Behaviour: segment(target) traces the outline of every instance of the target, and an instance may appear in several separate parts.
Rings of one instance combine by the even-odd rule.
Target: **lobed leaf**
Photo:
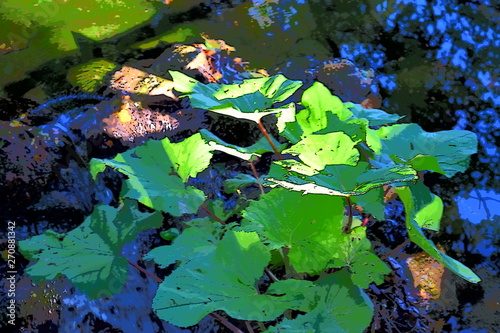
[[[121,250],[124,244],[133,240],[138,232],[145,229],[160,227],[163,219],[161,213],[142,213],[137,210],[137,205],[135,201],[127,200],[123,206],[118,209],[107,205],[96,206],[92,214],[86,218],[79,227],[65,234],[59,234],[50,230],[41,235],[19,242],[20,252],[28,259],[37,262],[32,266],[28,267],[26,271],[35,282],[54,279],[60,275],[64,275],[82,292],[92,299],[98,298],[102,296],[110,296],[119,292],[127,278],[128,267],[127,260],[121,256]],[[112,286],[109,281],[113,281]]]
[[[279,324],[269,328],[266,332],[302,332],[314,333],[331,332],[363,332],[371,323],[374,312],[372,303],[366,294],[352,283],[346,270],[341,271],[328,275],[320,279],[316,282],[316,286],[311,292],[311,298],[314,298],[313,306],[309,313],[297,316],[294,320],[286,319]]]
[[[440,173],[450,178],[458,172],[464,172],[468,167],[471,155],[477,152],[477,138],[475,134],[469,131],[459,130],[443,131],[431,133],[422,130],[420,126],[416,124],[400,124],[381,128],[370,134],[369,146],[380,156],[390,156],[393,161],[410,165],[417,171],[429,170]],[[383,160],[378,160],[386,165],[388,163],[387,159]]]
[[[311,287],[313,283],[306,281],[280,281],[270,286],[270,292],[278,294],[261,294],[256,288],[257,283],[263,274],[264,267],[269,263],[271,257],[268,249],[261,243],[257,234],[244,232],[228,231],[214,250],[200,260],[193,260],[178,268],[161,284],[153,301],[153,308],[160,318],[180,327],[185,327],[195,325],[205,316],[211,312],[218,310],[223,310],[230,316],[237,319],[265,321],[274,319],[290,308],[302,308],[304,301],[303,291],[307,292],[306,288]]]
[[[183,184],[189,177],[193,177],[208,166],[212,155],[211,152],[212,148],[202,140],[201,135],[198,133],[179,143],[172,143],[166,138],[160,141],[151,140],[136,148],[118,155],[113,159],[92,159],[91,164],[91,172],[95,175],[103,170],[103,166],[110,166],[128,177],[123,186],[121,194],[125,197],[135,199],[148,207],[170,213],[176,217],[186,213],[195,213],[205,199],[203,192],[191,186],[187,187]]]
[[[333,133],[323,134],[320,135],[312,134],[306,137],[291,147],[283,151],[284,154],[298,155],[302,162],[317,170],[322,170],[327,165],[337,164],[356,165],[359,159],[359,151],[355,148],[356,142],[353,142],[349,136],[341,132],[337,132]]]

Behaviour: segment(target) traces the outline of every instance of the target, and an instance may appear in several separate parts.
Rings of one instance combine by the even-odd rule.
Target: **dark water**
[[[500,103],[499,82],[500,8],[492,2],[442,1],[402,1],[292,0],[215,1],[174,1],[171,7],[158,12],[150,24],[156,35],[187,29],[194,33],[183,42],[200,42],[197,32],[203,32],[212,38],[222,39],[236,48],[236,53],[256,68],[265,68],[272,74],[303,75],[312,65],[328,59],[345,58],[376,74],[372,90],[383,98],[383,109],[406,116],[405,121],[418,123],[426,130],[466,129],[477,133],[479,140],[479,154],[473,156],[469,170],[450,179],[430,174],[426,175],[425,183],[446,202],[441,232],[433,236],[433,240],[442,244],[447,253],[473,269],[484,280],[475,286],[447,273],[443,277],[441,298],[421,305],[420,310],[442,325],[442,332],[496,332],[500,324],[500,283],[498,249],[500,245],[500,156],[499,151],[500,121],[497,110]],[[61,306],[47,309],[44,314],[59,325],[59,331],[101,332],[185,332],[160,320],[151,313],[151,300],[156,289],[155,282],[131,269],[128,282],[122,293],[106,299],[90,301],[60,280],[48,287]],[[139,240],[127,246],[123,252],[132,261],[141,257],[141,241],[149,239],[145,232]],[[217,331],[211,319],[194,330],[200,332]],[[55,328],[46,323],[39,332],[56,332]],[[60,319],[49,315],[49,311],[60,312]],[[157,49],[142,51],[156,56]]]

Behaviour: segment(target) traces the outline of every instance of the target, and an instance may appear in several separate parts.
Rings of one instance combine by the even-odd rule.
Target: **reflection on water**
[[[475,189],[470,192],[456,197],[455,201],[461,218],[475,224],[479,224],[484,220],[491,220],[495,215],[500,217],[500,194],[492,190]]]

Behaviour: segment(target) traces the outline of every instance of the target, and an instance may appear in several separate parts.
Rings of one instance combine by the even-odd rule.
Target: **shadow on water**
[[[219,38],[236,47],[237,53],[254,66],[268,69],[270,73],[293,71],[307,73],[312,64],[338,57],[349,59],[364,67],[373,69],[385,110],[407,116],[405,121],[418,123],[427,131],[463,129],[475,132],[479,139],[479,154],[473,157],[468,171],[449,179],[433,174],[426,174],[425,182],[446,204],[440,233],[432,238],[443,246],[447,253],[472,268],[484,280],[475,286],[449,274],[443,278],[441,298],[423,306],[437,323],[438,331],[453,332],[492,332],[499,328],[500,262],[498,255],[500,240],[500,156],[499,152],[500,122],[497,110],[500,103],[499,84],[500,33],[498,29],[500,9],[487,2],[403,0],[368,1],[330,0],[292,0],[215,1],[174,1],[172,8],[158,13],[151,23],[152,28],[159,36],[188,31],[180,43],[200,39],[194,35],[204,32],[212,38]],[[144,332],[168,331],[181,332],[186,331],[168,327],[153,316],[143,322],[136,313],[151,313],[150,300],[154,294],[154,285],[134,271],[123,292],[99,304],[97,309],[79,293],[60,297],[68,318],[79,317],[78,321],[95,325],[134,325],[140,321]],[[139,259],[136,242],[125,249],[132,259]],[[68,330],[90,330],[89,326],[76,328],[64,322]],[[168,38],[164,37],[159,47],[171,44]],[[165,20],[169,13],[175,13],[175,21]],[[138,303],[136,293],[140,288],[143,299]],[[124,309],[116,310],[113,304],[126,304]],[[110,322],[114,316],[121,324]],[[125,332],[130,332],[127,327],[119,327]]]

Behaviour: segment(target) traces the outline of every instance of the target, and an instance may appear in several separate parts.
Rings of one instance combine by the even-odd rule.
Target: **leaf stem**
[[[206,204],[202,204],[200,208],[206,212],[207,214],[218,222],[224,225],[227,224],[219,218],[208,209],[205,205]]]
[[[343,226],[342,231],[347,234],[351,233],[351,229],[353,220],[353,216],[352,203],[350,197],[351,196],[346,196],[347,201],[348,205],[348,218],[347,223]]]
[[[268,276],[273,282],[277,282],[280,280],[266,267],[264,270],[265,272]]]
[[[282,160],[282,157],[280,153],[272,141],[267,131],[261,122],[260,118],[257,122],[257,124],[259,127],[259,128],[271,146],[274,152],[279,160]]]
[[[260,322],[257,322],[258,325],[260,330],[262,331],[260,332],[263,332],[267,330],[267,329],[263,323],[259,321]]]
[[[265,194],[264,188],[263,187],[259,178],[259,176],[255,167],[252,160],[251,162],[250,160],[249,164],[252,171],[257,181],[257,183],[261,192],[261,194]]]
[[[233,332],[236,333],[245,333],[239,329],[231,323],[225,318],[221,316],[215,312],[208,314],[213,317],[219,321],[225,326]]]
[[[244,321],[247,329],[249,333],[254,333],[254,331],[249,321],[246,320]]]
[[[127,259],[127,263],[134,267],[143,273],[150,277],[154,280],[159,283],[162,283],[163,281],[162,279],[146,270],[135,263]]]

